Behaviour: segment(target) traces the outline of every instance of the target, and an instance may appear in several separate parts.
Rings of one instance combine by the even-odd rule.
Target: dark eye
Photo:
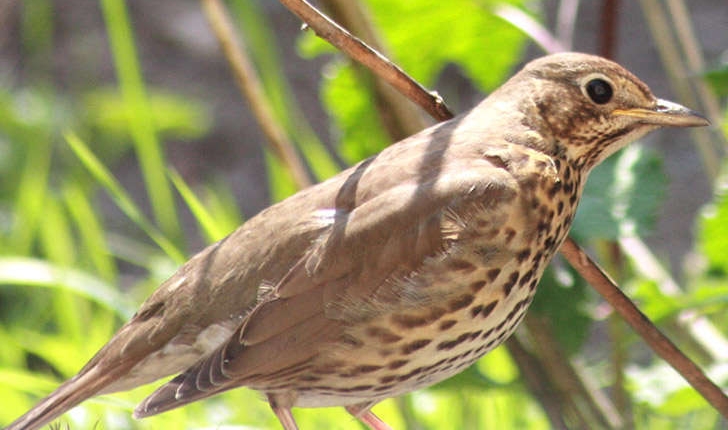
[[[586,85],[586,91],[592,101],[598,104],[603,104],[608,103],[611,99],[613,94],[613,90],[610,84],[606,81],[602,79],[594,79],[589,81]]]

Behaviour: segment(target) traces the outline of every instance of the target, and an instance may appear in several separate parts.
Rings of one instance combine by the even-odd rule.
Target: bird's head
[[[620,65],[600,57],[577,53],[561,53],[540,58],[531,62],[506,85],[515,87],[520,97],[513,97],[513,101],[519,104],[518,111],[527,112],[522,118],[525,126],[538,132],[546,149],[560,153],[587,170],[630,142],[659,127],[688,127],[709,125],[708,120],[699,114],[675,103],[656,98],[648,86]]]

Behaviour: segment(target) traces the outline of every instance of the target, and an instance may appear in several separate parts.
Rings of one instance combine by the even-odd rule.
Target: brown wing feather
[[[427,259],[443,252],[448,245],[443,235],[445,220],[453,209],[465,214],[473,210],[491,210],[498,207],[499,201],[488,202],[485,198],[505,201],[513,196],[514,181],[507,172],[494,166],[489,162],[481,159],[469,164],[469,169],[457,168],[440,174],[426,183],[408,181],[370,198],[347,213],[338,212],[331,225],[311,246],[302,259],[284,276],[268,298],[251,312],[234,335],[218,350],[148,397],[134,413],[139,417],[151,415],[239,386],[248,385],[262,389],[268,384],[285,381],[285,376],[299,371],[318,356],[325,344],[340,340],[346,329],[352,308],[360,318],[369,311],[368,319],[385,312],[384,304],[371,302],[372,297],[395,297],[401,293],[393,281],[414,272]],[[401,306],[395,299],[390,306]]]

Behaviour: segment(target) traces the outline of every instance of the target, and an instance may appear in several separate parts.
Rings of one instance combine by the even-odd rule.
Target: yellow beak
[[[657,104],[652,108],[615,109],[612,113],[614,115],[628,116],[640,119],[642,123],[661,126],[684,127],[689,127],[706,126],[710,124],[709,120],[700,114],[676,103],[661,99],[657,99]]]

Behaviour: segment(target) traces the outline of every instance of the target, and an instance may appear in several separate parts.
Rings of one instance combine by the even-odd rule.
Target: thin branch
[[[615,57],[615,53],[617,26],[617,20],[619,9],[619,0],[603,0],[601,12],[601,22],[599,36],[599,54],[605,58],[614,59]]]
[[[530,334],[539,341],[533,342],[534,349],[538,351],[548,375],[560,392],[567,395],[562,396],[569,398],[576,413],[587,425],[582,427],[592,427],[596,424],[608,428],[623,428],[623,419],[607,398],[594,396],[587,388],[582,378],[571,364],[569,359],[558,346],[558,341],[545,342],[544,339],[555,339],[548,321],[542,316],[531,313],[526,316],[524,321]]]
[[[452,118],[453,115],[440,96],[433,92],[429,92],[423,87],[404,73],[401,69],[375,50],[370,47],[320,12],[304,0],[280,0],[282,4],[304,21],[316,34],[371,70],[376,75],[383,79],[403,94],[407,95],[417,104],[425,109],[432,117],[442,121]]]
[[[517,333],[506,340],[505,344],[511,356],[522,372],[522,378],[531,393],[540,400],[541,405],[549,420],[553,429],[564,430],[569,428],[566,424],[565,420],[567,401],[562,397],[560,392],[551,388],[551,382],[548,377],[548,373],[540,360],[525,348]]]
[[[218,0],[201,0],[203,9],[210,24],[232,69],[236,82],[249,104],[261,127],[269,147],[287,167],[292,174],[294,180],[299,188],[309,187],[313,183],[303,163],[283,129],[275,119],[271,105],[264,92],[261,82],[236,33],[224,5]]]
[[[635,270],[644,278],[654,281],[663,295],[670,297],[675,297],[683,292],[677,283],[662,266],[643,241],[638,238],[624,238],[619,240],[620,247],[627,256],[634,261]],[[723,362],[728,361],[728,341],[707,317],[698,315],[694,310],[687,310],[679,313],[677,320],[678,325],[689,332],[691,336],[710,357],[712,361]]]
[[[718,386],[710,380],[694,362],[687,357],[666,337],[655,327],[649,319],[645,316],[587,254],[572,240],[568,238],[561,247],[561,252],[567,260],[581,275],[624,319],[642,338],[649,345],[651,349],[667,362],[685,378],[720,414],[728,419],[728,398]]]

